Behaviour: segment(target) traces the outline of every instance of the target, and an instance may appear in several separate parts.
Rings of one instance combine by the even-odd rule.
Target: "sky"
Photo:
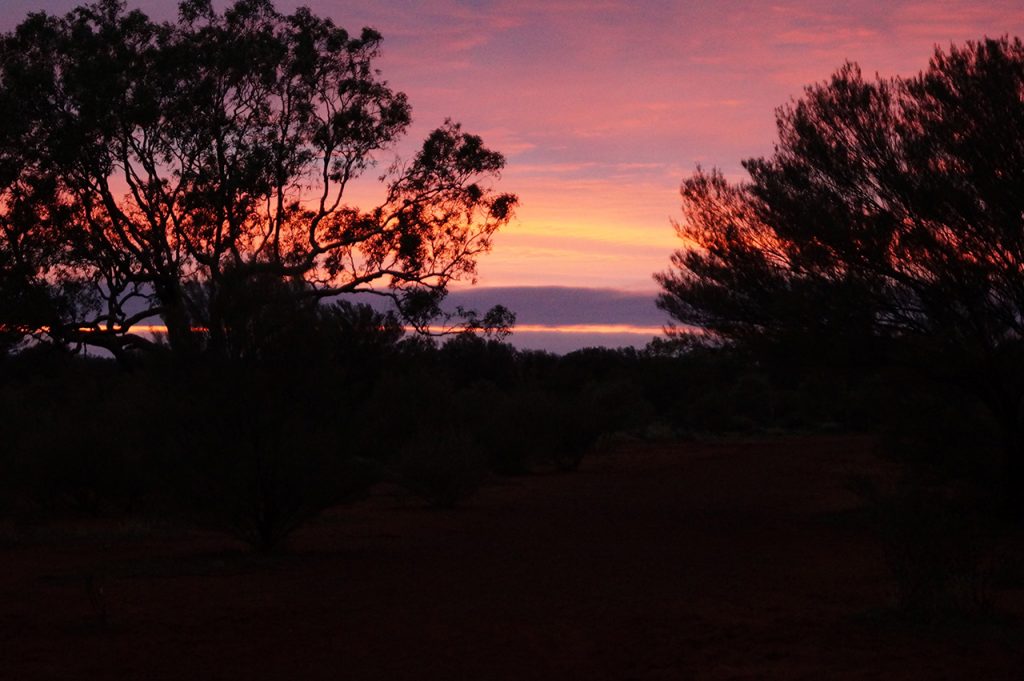
[[[774,109],[799,96],[805,85],[824,80],[846,61],[856,61],[866,74],[911,75],[924,68],[935,47],[1006,34],[1024,36],[1024,3],[1019,0],[844,1],[538,0],[307,0],[276,0],[284,13],[304,4],[353,32],[370,25],[384,34],[383,50],[377,66],[391,86],[408,94],[415,120],[405,141],[380,160],[385,167],[397,155],[410,156],[428,132],[450,117],[508,157],[499,189],[518,194],[521,204],[516,220],[495,237],[493,252],[481,260],[476,291],[462,293],[481,303],[503,303],[517,312],[521,330],[512,343],[561,351],[587,345],[643,344],[669,319],[652,304],[657,289],[651,274],[666,269],[671,252],[680,246],[671,224],[679,215],[678,185],[699,165],[720,168],[731,179],[742,179],[741,159],[770,154],[775,134]],[[1,0],[0,30],[11,30],[29,10],[63,13],[80,3],[75,0]],[[173,19],[176,4],[167,0],[129,0],[129,5],[160,19]],[[569,324],[578,328],[545,331],[541,328]],[[374,187],[357,188],[372,199]]]

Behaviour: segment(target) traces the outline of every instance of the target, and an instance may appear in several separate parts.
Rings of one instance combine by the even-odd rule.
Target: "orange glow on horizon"
[[[522,324],[512,327],[512,332],[566,334],[629,334],[649,336],[661,335],[665,330],[663,326],[623,324],[572,324],[558,325],[536,324]],[[130,332],[154,334],[162,334],[167,332],[167,327],[162,324],[139,324],[131,327]],[[439,333],[445,330],[440,327],[427,327],[428,332]],[[200,327],[195,327],[192,331],[201,332],[207,329]],[[414,332],[413,327],[404,327],[407,332]]]
[[[514,326],[512,330],[513,334],[517,331],[528,333],[585,334],[625,334],[648,335],[661,335],[665,329],[661,326],[650,326],[626,324],[571,324],[563,325],[523,324]],[[167,329],[165,325],[155,324],[148,325],[137,325],[132,327],[133,331],[155,334],[166,333]],[[438,333],[444,330],[439,327],[428,327],[428,331]],[[413,327],[404,327],[407,332],[414,332]],[[193,331],[202,331],[206,329],[196,328]]]
[[[523,324],[512,327],[513,334],[518,331],[526,333],[582,334],[631,334],[649,336],[661,335],[664,331],[664,326],[647,326],[627,324],[575,324],[559,325]]]

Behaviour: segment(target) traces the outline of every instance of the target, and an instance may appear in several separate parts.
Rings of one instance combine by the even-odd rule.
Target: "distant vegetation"
[[[280,549],[290,532],[320,511],[358,497],[376,482],[395,482],[435,507],[461,504],[490,477],[574,469],[587,454],[622,441],[665,440],[728,432],[751,435],[788,430],[834,430],[866,427],[873,417],[870,380],[862,376],[835,377],[794,365],[785,371],[765,371],[739,351],[662,343],[646,351],[594,348],[564,355],[518,351],[508,344],[464,333],[437,344],[414,335],[406,338],[390,319],[363,306],[344,304],[316,309],[313,318],[292,319],[293,338],[274,335],[246,362],[197,361],[184,368],[170,352],[138,359],[130,373],[113,360],[84,358],[52,345],[38,345],[6,359],[0,366],[0,405],[5,415],[0,456],[0,500],[5,512],[40,518],[65,513],[155,515],[226,531],[262,550]]]
[[[979,530],[1024,518],[1024,46],[1004,37],[940,51],[917,77],[868,81],[852,63],[778,112],[779,140],[771,157],[746,161],[750,182],[732,185],[716,170],[700,170],[683,182],[682,248],[662,275],[660,305],[679,322],[704,328],[703,335],[671,334],[643,350],[594,348],[563,355],[518,351],[501,340],[515,320],[508,310],[440,312],[450,281],[474,277],[477,259],[512,216],[518,198],[493,189],[505,159],[451,121],[432,132],[414,158],[385,170],[386,201],[367,210],[344,203],[345,190],[408,126],[411,113],[404,94],[392,91],[373,67],[381,37],[369,29],[355,36],[304,9],[282,16],[268,0],[241,0],[219,14],[207,0],[183,1],[178,22],[159,24],[113,0],[101,0],[60,17],[32,14],[0,43],[0,339],[0,512],[25,519],[65,514],[144,514],[227,531],[261,552],[281,549],[293,531],[323,510],[357,498],[378,482],[398,484],[433,507],[456,507],[493,477],[573,470],[587,454],[615,442],[816,431],[870,431],[907,473],[891,490],[861,485],[876,512],[905,607],[927,611],[980,603]],[[384,315],[362,304],[323,302],[338,293],[388,295],[398,312]],[[136,332],[141,321],[160,319],[168,332],[155,338]],[[101,347],[113,360],[86,355],[87,347]],[[437,325],[449,332],[442,343],[429,337]]]

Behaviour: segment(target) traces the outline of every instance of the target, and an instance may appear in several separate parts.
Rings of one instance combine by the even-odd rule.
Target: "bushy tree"
[[[132,326],[157,315],[164,321],[170,346],[179,352],[227,352],[234,294],[252,283],[286,279],[311,300],[348,292],[372,291],[393,297],[409,322],[423,326],[439,313],[438,304],[451,280],[474,277],[477,256],[489,250],[493,233],[510,219],[517,199],[492,188],[505,159],[450,120],[431,133],[416,156],[385,171],[385,199],[368,210],[347,203],[346,190],[407,130],[411,111],[405,95],[390,88],[374,67],[382,36],[371,28],[354,35],[305,9],[282,15],[269,0],[238,0],[219,13],[209,0],[183,0],[177,22],[159,23],[115,0],[99,0],[59,17],[34,13],[0,41],[0,108],[6,123],[0,131],[0,254],[15,253],[23,246],[34,246],[20,261],[35,283],[76,293],[58,318],[42,324],[26,316],[18,324],[64,342],[98,344],[117,354],[149,344]]]
[[[844,343],[849,356],[881,342],[908,349],[920,366],[974,391],[991,408],[1003,432],[1011,498],[1024,489],[1024,380],[1024,275],[1024,47],[1019,39],[1001,38],[936,50],[926,70],[911,78],[865,79],[856,65],[847,63],[826,82],[808,87],[801,98],[777,110],[778,140],[771,156],[745,161],[749,182],[732,184],[717,171],[699,170],[682,185],[684,219],[676,228],[688,245],[673,255],[671,270],[655,276],[663,288],[658,304],[683,323],[699,325],[726,339],[801,340],[815,352]]]

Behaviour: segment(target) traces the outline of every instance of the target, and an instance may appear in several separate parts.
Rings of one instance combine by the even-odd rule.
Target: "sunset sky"
[[[800,93],[803,85],[825,79],[846,60],[857,61],[866,74],[908,75],[923,69],[934,46],[1005,34],[1024,35],[1024,4],[1020,0],[900,2],[843,1],[741,2],[578,0],[277,1],[282,12],[304,4],[352,31],[372,25],[385,36],[379,67],[392,86],[409,94],[415,125],[396,153],[408,155],[428,131],[450,116],[508,157],[501,188],[521,196],[519,218],[497,238],[493,252],[480,263],[479,287],[504,287],[496,292],[528,304],[517,309],[522,324],[613,323],[658,327],[666,318],[645,302],[656,290],[650,274],[666,267],[670,252],[678,246],[670,221],[678,215],[678,183],[699,164],[720,167],[731,177],[741,177],[740,159],[770,153],[774,135],[774,109]],[[80,3],[75,0],[4,0],[0,29],[11,30],[31,9],[62,13]],[[616,344],[646,340],[644,329],[631,335],[581,335],[573,344]],[[173,19],[176,4],[165,0],[129,0],[155,18]],[[561,287],[547,292],[563,305],[537,305],[539,291],[511,292],[507,287]],[[528,340],[524,333],[521,344],[566,349],[572,344]],[[580,297],[579,287],[603,289]],[[486,300],[487,291],[474,291],[473,299]]]

